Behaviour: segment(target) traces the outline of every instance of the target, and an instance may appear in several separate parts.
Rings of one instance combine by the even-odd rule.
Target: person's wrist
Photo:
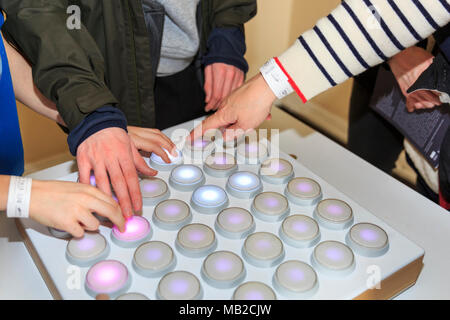
[[[256,84],[257,88],[258,86],[257,92],[259,92],[267,102],[274,103],[277,99],[277,97],[271,88],[268,84],[265,79],[261,73],[260,73],[255,76],[254,80]]]
[[[7,202],[6,209],[7,217],[12,218],[29,218],[31,195],[32,186],[33,180],[30,178],[15,176],[11,176],[9,184]]]

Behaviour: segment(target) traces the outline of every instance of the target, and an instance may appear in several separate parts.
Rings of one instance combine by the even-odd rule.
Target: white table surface
[[[263,124],[264,128],[280,130],[280,146],[283,151],[296,155],[302,164],[393,227],[425,250],[424,267],[415,285],[400,295],[395,299],[450,299],[450,252],[448,248],[450,241],[450,214],[413,190],[354,155],[321,134],[316,132],[279,109],[274,108],[271,121]],[[14,222],[2,213],[0,217],[0,299],[53,299],[20,238]],[[34,178],[48,180],[66,175],[75,166],[72,161],[30,175]]]

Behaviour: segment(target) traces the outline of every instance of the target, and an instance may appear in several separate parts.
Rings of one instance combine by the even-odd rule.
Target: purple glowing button
[[[376,225],[369,223],[360,223],[354,225],[350,230],[346,237],[346,241],[349,246],[359,254],[366,256],[373,257],[379,256],[387,252],[389,246],[388,235],[383,229]]]
[[[176,271],[167,274],[161,279],[158,285],[157,294],[157,298],[164,300],[196,300],[202,298],[202,289],[199,281],[196,276],[189,272],[183,271]]]
[[[285,190],[285,193],[289,200],[299,205],[313,205],[317,203],[322,197],[322,193],[320,185],[315,181],[311,179],[307,178],[293,178],[288,184]]]
[[[227,288],[234,287],[242,281],[245,275],[245,271],[244,264],[241,258],[235,254],[229,251],[218,251],[209,255],[205,260],[202,267],[202,273],[206,281],[212,286],[220,288]]]
[[[243,250],[244,256],[248,262],[256,266],[263,267],[269,267],[274,265],[284,258],[284,249],[283,244],[279,238],[274,235],[270,233],[264,232],[256,232],[247,237],[244,243]]]
[[[223,210],[217,217],[215,225],[219,233],[228,238],[237,239],[246,237],[253,229],[255,225],[253,217],[250,212],[242,208],[232,207]]]
[[[188,223],[189,223],[192,218],[192,215],[189,206],[184,202],[180,200],[176,199],[170,199],[159,203],[155,208],[153,216],[153,222],[163,229],[171,230],[175,230]]]
[[[288,297],[307,297],[304,295],[312,295],[318,286],[316,273],[312,267],[303,262],[294,260],[283,262],[276,270],[274,277],[274,283],[277,289]]]
[[[143,217],[139,216],[133,216],[127,220],[124,233],[120,232],[116,226],[113,227],[111,235],[113,241],[118,245],[124,247],[135,247],[141,243],[149,239],[152,232],[149,221]]]
[[[176,244],[179,251],[188,256],[194,257],[198,257],[203,256],[209,253],[216,245],[216,239],[215,234],[213,230],[207,226],[203,224],[190,224],[182,228],[178,233],[176,241]]]
[[[148,277],[157,277],[162,275],[166,273],[170,270],[175,266],[175,256],[170,246],[163,242],[157,241],[151,241],[143,244],[135,251],[133,259],[133,266],[136,271],[141,275]]]
[[[275,159],[269,159],[262,163],[260,170],[260,175],[263,180],[270,183],[275,184],[283,184],[289,181],[293,177],[294,173],[292,164],[288,161],[283,159],[273,158]]]
[[[312,260],[316,267],[325,272],[332,274],[345,274],[349,273],[353,270],[355,262],[353,253],[351,249],[343,243],[335,241],[324,241],[315,247],[312,258]]]
[[[131,280],[126,266],[120,262],[115,260],[106,260],[99,262],[90,268],[86,276],[86,289],[89,294],[94,297],[100,294],[107,294],[112,298],[126,292],[130,284]]]
[[[252,213],[257,217],[262,220],[270,222],[275,222],[281,220],[288,215],[290,210],[289,205],[287,198],[280,194],[275,192],[264,192],[259,194],[255,197],[251,207]]]
[[[164,180],[157,178],[148,178],[140,181],[140,186],[142,194],[143,200],[144,205],[152,206],[158,203],[163,200],[167,199],[170,193],[167,185]]]
[[[276,300],[276,295],[274,291],[270,287],[263,283],[259,282],[250,281],[242,284],[236,289],[233,295],[233,300]]]
[[[308,216],[302,215],[291,215],[284,220],[280,229],[280,234],[283,240],[287,243],[293,246],[301,248],[310,247],[317,243],[319,241],[320,235],[319,227],[316,221]]]
[[[341,230],[346,228],[350,226],[353,222],[353,213],[351,208],[348,204],[343,201],[335,199],[326,199],[319,202],[314,211],[314,215],[321,225],[327,228]]]
[[[94,263],[103,259],[107,256],[109,251],[109,247],[105,238],[99,233],[90,232],[86,232],[82,238],[73,238],[68,242],[66,252],[66,256],[69,262],[76,265],[83,266],[88,266]]]

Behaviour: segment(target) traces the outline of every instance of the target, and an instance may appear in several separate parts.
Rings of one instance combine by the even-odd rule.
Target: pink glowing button
[[[122,234],[116,226],[113,227],[111,235],[113,241],[118,245],[124,247],[135,247],[141,243],[149,239],[152,232],[149,221],[143,217],[139,216],[132,216],[126,223],[125,233],[124,231]]]
[[[128,271],[125,265],[118,261],[114,260],[105,260],[95,264],[95,265],[90,268],[86,276],[86,281],[85,286],[88,293],[94,297],[100,294],[107,294],[113,298],[121,294],[125,293],[130,285],[131,281]]]

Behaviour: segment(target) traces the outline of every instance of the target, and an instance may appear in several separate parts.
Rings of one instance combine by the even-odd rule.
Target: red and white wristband
[[[288,77],[282,69],[278,65],[274,58],[272,58],[260,68],[260,72],[271,89],[278,99],[282,99],[292,93],[294,90],[291,85]]]
[[[29,211],[31,195],[32,180],[31,178],[27,178],[15,176],[11,176],[10,181],[8,196],[7,207],[7,217],[12,218],[29,218]]]

